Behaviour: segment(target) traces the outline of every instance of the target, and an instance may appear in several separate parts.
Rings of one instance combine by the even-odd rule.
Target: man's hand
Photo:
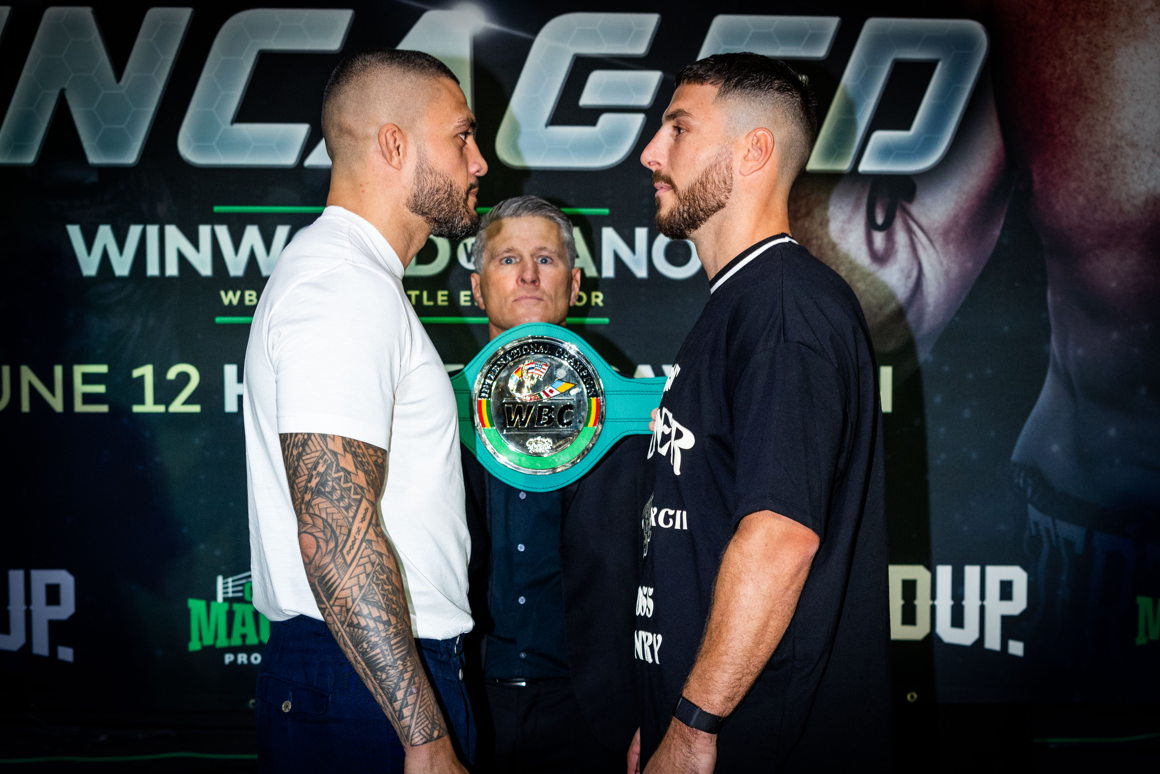
[[[641,774],[640,765],[640,729],[638,728],[635,733],[627,753],[626,760],[627,766],[626,770],[627,774]]]
[[[714,771],[717,755],[717,736],[691,728],[673,718],[661,743],[645,768],[645,774],[710,774]]]
[[[406,751],[404,762],[404,774],[467,774],[467,769],[458,761],[449,737],[443,737],[434,741],[424,744],[411,747]]]

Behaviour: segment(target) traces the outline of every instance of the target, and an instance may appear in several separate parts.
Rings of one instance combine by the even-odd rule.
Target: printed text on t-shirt
[[[668,408],[662,406],[654,423],[654,430],[648,453],[650,460],[656,452],[669,458],[675,476],[681,476],[681,459],[682,451],[690,449],[695,445],[696,438],[692,432],[675,420]]]

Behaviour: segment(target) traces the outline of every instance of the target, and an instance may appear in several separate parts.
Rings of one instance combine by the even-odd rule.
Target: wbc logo
[[[494,458],[505,466],[523,473],[551,473],[570,467],[584,457],[596,441],[604,418],[604,392],[601,380],[592,364],[570,343],[546,336],[524,337],[496,352],[480,371],[475,388],[473,417],[477,433]]]

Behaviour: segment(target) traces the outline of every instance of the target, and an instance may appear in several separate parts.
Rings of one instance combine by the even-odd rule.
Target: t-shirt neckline
[[[788,243],[799,244],[788,234],[783,232],[769,237],[756,243],[745,250],[724,266],[712,280],[709,290],[710,295],[720,288],[727,280],[770,248],[780,244]]]
[[[360,231],[370,242],[371,247],[376,251],[380,260],[391,273],[401,279],[406,271],[398,254],[386,238],[370,221],[358,214],[339,205],[327,205],[324,210],[324,214],[332,215],[341,219]]]

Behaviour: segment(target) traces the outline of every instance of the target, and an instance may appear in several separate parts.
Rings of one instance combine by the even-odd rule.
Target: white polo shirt
[[[387,474],[381,505],[385,529],[400,558],[415,637],[447,639],[472,629],[467,594],[467,564],[470,545],[466,523],[454,394],[440,358],[412,308],[402,286],[403,264],[381,233],[366,220],[340,207],[329,206],[313,224],[299,232],[279,257],[256,309],[246,353],[244,383],[244,410],[254,604],[270,620],[283,620],[299,614],[322,619],[306,578],[279,439],[283,433],[335,434],[387,449]]]

